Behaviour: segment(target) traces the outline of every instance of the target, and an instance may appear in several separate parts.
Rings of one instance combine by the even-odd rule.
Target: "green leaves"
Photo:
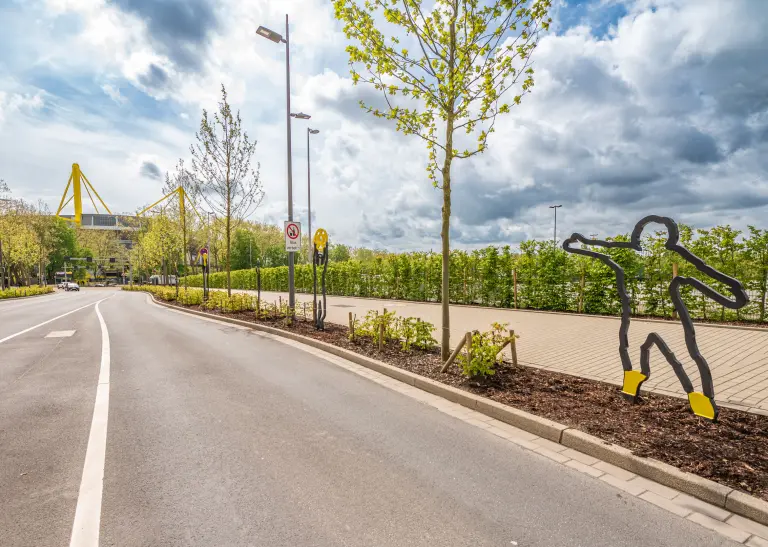
[[[506,328],[507,324],[494,322],[489,331],[471,333],[471,345],[466,352],[462,352],[457,357],[457,361],[464,375],[470,378],[491,376],[495,374],[495,365],[501,362],[500,352],[505,344],[511,340]]]
[[[429,154],[427,169],[434,186],[439,187],[437,149],[441,150],[449,166],[451,158],[467,158],[484,151],[496,116],[510,112],[510,103],[498,104],[501,98],[510,88],[519,87],[522,92],[513,99],[512,104],[520,104],[523,94],[529,92],[533,85],[530,57],[542,31],[549,26],[548,12],[552,0],[498,0],[488,3],[477,0],[436,0],[428,3],[421,0],[369,0],[361,4],[355,0],[333,0],[335,15],[343,24],[344,33],[351,42],[347,48],[353,84],[365,83],[382,92],[382,101],[387,107],[361,106],[375,117],[393,120],[397,131],[418,136],[427,143]],[[451,144],[453,131],[461,130],[470,134],[479,129],[475,147],[458,152]],[[437,138],[438,122],[448,122],[445,138]],[[405,41],[410,47],[394,47]],[[444,185],[450,174],[442,173]]]

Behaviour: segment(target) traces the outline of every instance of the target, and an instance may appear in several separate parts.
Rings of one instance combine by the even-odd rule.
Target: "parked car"
[[[68,282],[66,287],[65,288],[66,291],[79,291],[80,289],[79,285],[77,283],[73,282]]]

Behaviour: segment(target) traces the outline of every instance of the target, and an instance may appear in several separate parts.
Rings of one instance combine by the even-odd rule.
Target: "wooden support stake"
[[[440,372],[444,374],[449,367],[454,361],[462,349],[466,342],[466,336],[461,338],[458,344],[452,353],[443,365]]]
[[[512,359],[513,366],[518,366],[518,361],[516,347],[516,338],[514,330],[510,330],[510,347]]]
[[[352,312],[349,312],[349,336],[351,341],[355,340],[354,339],[354,325],[353,316]]]
[[[384,323],[382,320],[379,324],[379,352],[383,351],[384,333]]]
[[[585,273],[582,269],[580,279],[580,288],[578,308],[578,313],[583,313],[584,292],[585,284]]]
[[[514,308],[517,309],[518,307],[518,298],[517,277],[517,272],[515,268],[513,271],[513,284],[514,304]]]
[[[465,336],[466,342],[465,340],[465,344],[467,352],[467,364],[471,363],[472,355],[472,332],[467,332]]]
[[[497,353],[497,355],[503,352],[503,350],[512,342],[509,339],[505,341]]]

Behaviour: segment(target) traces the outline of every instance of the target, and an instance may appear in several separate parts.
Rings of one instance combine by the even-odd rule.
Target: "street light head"
[[[549,208],[558,208],[563,206],[561,205],[553,205],[549,206]]]
[[[297,113],[291,113],[290,116],[299,119],[310,119],[311,117],[312,116],[301,112]]]
[[[283,41],[283,37],[280,34],[273,31],[262,26],[259,26],[256,33],[276,43],[279,43]]]
[[[308,132],[311,134],[317,134],[321,131],[314,129],[309,129],[308,127]]]

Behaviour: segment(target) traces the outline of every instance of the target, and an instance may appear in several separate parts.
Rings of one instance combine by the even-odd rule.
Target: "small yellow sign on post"
[[[313,240],[314,243],[319,250],[323,249],[326,245],[328,241],[328,234],[324,229],[320,228],[315,233]]]

